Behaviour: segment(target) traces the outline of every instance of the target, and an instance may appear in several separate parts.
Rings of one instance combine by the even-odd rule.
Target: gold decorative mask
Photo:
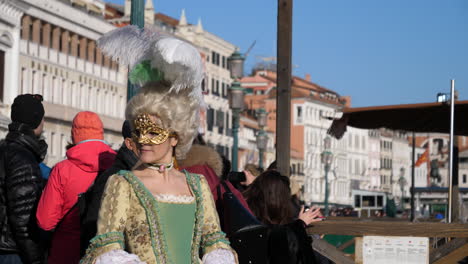
[[[139,114],[134,122],[135,129],[137,133],[133,133],[133,140],[137,143],[144,145],[158,145],[163,143],[171,136],[176,135],[167,130],[159,127],[156,123],[152,121],[149,114]]]

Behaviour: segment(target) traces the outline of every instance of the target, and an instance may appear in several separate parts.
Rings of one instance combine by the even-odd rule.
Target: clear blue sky
[[[462,0],[295,0],[293,12],[293,62],[295,66],[293,74],[300,76],[310,73],[314,82],[333,90],[342,95],[351,95],[353,106],[362,106],[426,102],[435,101],[437,92],[449,92],[451,77],[456,80],[455,84],[461,99],[468,100],[468,1]],[[276,56],[276,36],[277,0],[239,0],[235,1],[215,0],[180,0],[164,1],[154,0],[155,10],[178,19],[184,7],[189,22],[194,24],[201,18],[205,29],[240,47],[241,51],[246,51],[254,40],[257,41],[246,63],[247,70],[255,64],[257,56],[269,57]],[[124,0],[107,0],[116,3],[123,4]]]

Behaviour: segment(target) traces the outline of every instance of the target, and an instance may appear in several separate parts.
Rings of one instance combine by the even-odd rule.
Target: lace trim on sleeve
[[[205,255],[202,260],[203,264],[236,264],[234,255],[230,250],[224,249],[216,249]]]
[[[97,257],[95,264],[146,264],[146,262],[142,262],[137,255],[131,254],[125,251],[121,250],[112,250],[110,251],[105,253]]]

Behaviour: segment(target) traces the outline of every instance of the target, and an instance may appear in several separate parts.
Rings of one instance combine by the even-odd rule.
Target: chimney
[[[311,82],[311,76],[308,72],[305,76],[305,79],[309,82]]]

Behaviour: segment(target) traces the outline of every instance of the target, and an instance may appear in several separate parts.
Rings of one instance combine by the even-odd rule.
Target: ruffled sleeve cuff
[[[80,262],[80,264],[90,264],[95,263],[98,257],[105,254],[110,251],[121,250],[124,248],[124,235],[120,232],[109,232],[95,237],[90,241],[90,245],[86,251],[86,254]],[[106,263],[111,263],[110,261]],[[133,262],[128,262],[131,263]]]
[[[236,262],[235,257],[232,251],[225,249],[217,249],[205,254],[205,255],[202,260],[203,264],[235,264]]]
[[[97,257],[95,264],[146,264],[146,262],[142,262],[137,255],[131,254],[125,251],[121,250],[112,250],[110,251],[105,253]]]

